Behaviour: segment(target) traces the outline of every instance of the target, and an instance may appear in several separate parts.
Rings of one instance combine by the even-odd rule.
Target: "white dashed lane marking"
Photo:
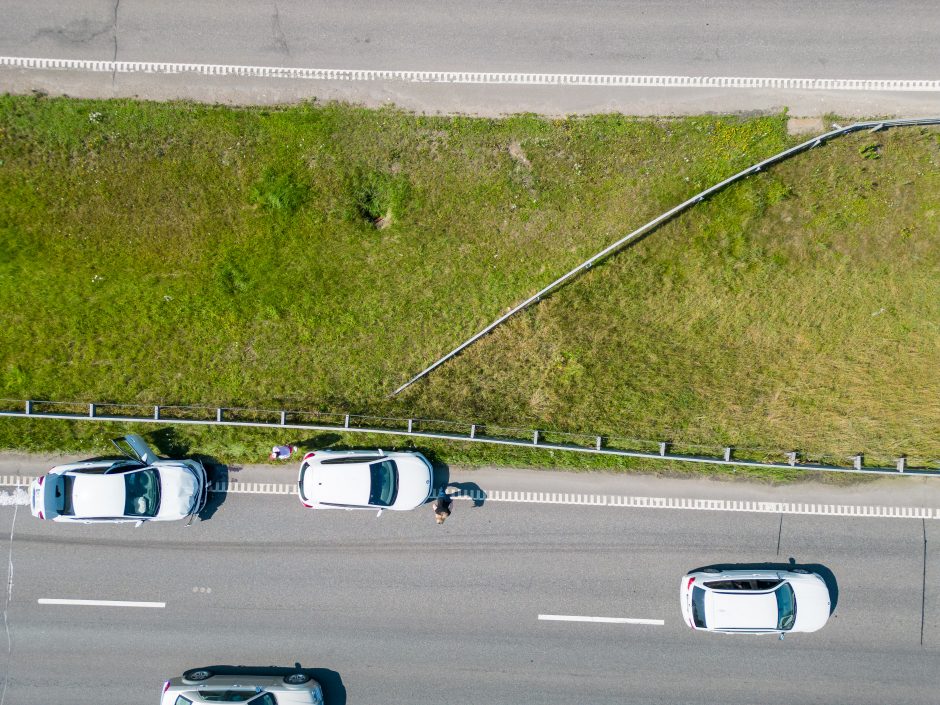
[[[0,67],[37,70],[60,70],[115,74],[194,74],[211,77],[227,77],[337,81],[390,81],[412,83],[617,87],[650,88],[716,88],[928,92],[940,91],[940,80],[900,80],[703,76],[669,76],[647,75],[450,71],[417,70],[349,69],[286,67],[158,62],[100,61],[95,60],[0,56]]]
[[[90,606],[119,607],[154,608],[165,608],[165,602],[147,602],[125,601],[92,600],[70,599],[46,598],[41,598],[37,600],[38,604],[47,605]]]
[[[593,623],[627,624],[642,625],[663,626],[665,622],[659,619],[630,618],[610,617],[577,616],[575,615],[560,615],[538,614],[538,621],[588,622]]]
[[[869,518],[940,519],[940,508],[834,504],[664,497],[498,490],[460,490],[450,493],[453,498],[485,503],[497,502],[631,508],[706,511],[834,516]],[[297,488],[295,483],[236,482],[216,483],[209,488],[211,492],[260,495],[296,495]],[[29,502],[21,488],[27,485],[35,478],[15,476],[0,476],[0,486],[14,486],[13,496],[22,499],[23,504]],[[0,505],[15,503],[9,499],[4,501],[5,492],[0,492]]]

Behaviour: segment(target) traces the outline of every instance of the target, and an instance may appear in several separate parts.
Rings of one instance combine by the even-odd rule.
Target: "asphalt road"
[[[940,23],[940,5],[931,1],[879,2],[751,2],[744,0],[713,2],[570,0],[566,2],[480,0],[476,2],[413,0],[409,2],[278,0],[262,3],[245,0],[211,1],[80,0],[64,3],[43,0],[7,0],[0,28],[0,55],[87,59],[363,69],[871,79],[937,79],[940,51],[935,32]],[[15,90],[34,88],[85,95],[142,95],[155,98],[178,96],[234,102],[271,102],[309,97],[342,98],[373,104],[391,101],[414,109],[488,113],[528,110],[550,113],[619,110],[641,114],[757,109],[792,105],[797,114],[821,114],[827,110],[856,114],[925,114],[938,110],[937,94],[681,89],[544,88],[536,86],[436,86],[374,82],[269,81],[134,75],[119,76],[0,70],[0,86]]]
[[[162,680],[195,666],[227,664],[318,668],[333,702],[564,703],[936,703],[940,677],[935,664],[940,653],[939,521],[876,519],[592,507],[459,502],[447,524],[435,526],[430,510],[405,513],[316,512],[303,509],[294,497],[227,495],[211,518],[191,526],[61,526],[32,519],[25,507],[0,507],[0,536],[12,536],[10,600],[7,611],[12,646],[7,658],[8,686],[3,703],[156,703]],[[677,601],[679,579],[687,570],[712,563],[785,564],[791,559],[831,572],[835,613],[822,632],[785,638],[697,634],[682,624]],[[538,621],[540,614],[663,619],[663,626]],[[164,608],[39,605],[49,598],[164,602]]]

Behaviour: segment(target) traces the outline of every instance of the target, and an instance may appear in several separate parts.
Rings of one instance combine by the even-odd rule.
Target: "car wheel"
[[[303,686],[311,680],[310,676],[301,672],[294,672],[283,677],[284,683],[289,686]]]
[[[196,669],[185,672],[181,678],[185,682],[189,682],[193,683],[203,681],[209,678],[213,675],[211,671],[207,669]]]
[[[798,574],[809,574],[809,571],[805,569],[799,568],[793,568],[790,572]]]
[[[701,571],[708,574],[718,574],[720,571],[716,568],[706,568]]]

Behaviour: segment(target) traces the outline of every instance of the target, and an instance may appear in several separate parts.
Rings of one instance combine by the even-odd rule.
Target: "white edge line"
[[[38,604],[51,605],[103,606],[116,607],[165,608],[165,602],[146,602],[124,601],[90,600],[72,599],[41,598],[37,600]]]
[[[602,623],[623,624],[664,626],[664,620],[654,619],[630,618],[601,617],[566,615],[558,615],[538,614],[538,620],[546,621],[581,622]]]
[[[589,74],[373,69],[347,69],[185,63],[158,61],[116,61],[0,56],[0,66],[32,70],[66,70],[107,73],[173,74],[194,73],[212,77],[235,76],[254,78],[301,79],[328,81],[396,81],[410,83],[493,84],[667,88],[797,89],[802,90],[902,91],[940,92],[940,81],[917,79],[853,79],[774,77]]]

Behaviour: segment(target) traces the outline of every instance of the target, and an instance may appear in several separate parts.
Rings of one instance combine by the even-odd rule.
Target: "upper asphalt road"
[[[356,69],[685,76],[728,76],[848,79],[938,79],[940,6],[930,0],[830,2],[755,2],[748,0],[696,3],[664,0],[659,2],[500,0],[413,0],[409,2],[275,0],[271,2],[200,0],[77,0],[65,3],[42,0],[7,0],[0,23],[0,55],[80,59]],[[545,113],[608,111],[642,114],[769,109],[789,105],[795,115],[820,115],[828,111],[857,115],[895,114],[922,115],[938,111],[938,93],[865,93],[787,90],[613,88],[404,84],[394,82],[306,81],[127,74],[91,74],[0,70],[0,87],[16,90],[39,89],[85,95],[134,95],[261,103],[310,97],[343,98],[377,105],[390,100],[409,108],[491,114],[529,110]]]
[[[156,703],[161,681],[191,667],[219,664],[317,667],[334,702],[566,703],[935,703],[940,682],[940,592],[937,588],[940,521],[527,504],[458,502],[447,524],[436,526],[430,508],[407,513],[305,511],[294,496],[216,494],[212,516],[191,526],[61,526],[33,519],[25,506],[0,508],[0,528],[11,558],[7,613],[11,642],[5,670],[10,678],[3,703]],[[792,558],[829,576],[836,611],[823,631],[784,639],[694,633],[680,621],[678,581],[687,570],[712,563],[785,564]],[[939,483],[906,477],[843,491],[817,486],[770,489],[752,485],[558,473],[453,472],[448,480],[490,491],[510,489],[732,498],[937,506]],[[287,481],[295,467],[233,469],[229,479]],[[543,621],[539,614],[653,620],[652,624]],[[154,607],[39,604],[50,599],[163,603]],[[5,456],[2,470],[36,474],[15,457]]]

